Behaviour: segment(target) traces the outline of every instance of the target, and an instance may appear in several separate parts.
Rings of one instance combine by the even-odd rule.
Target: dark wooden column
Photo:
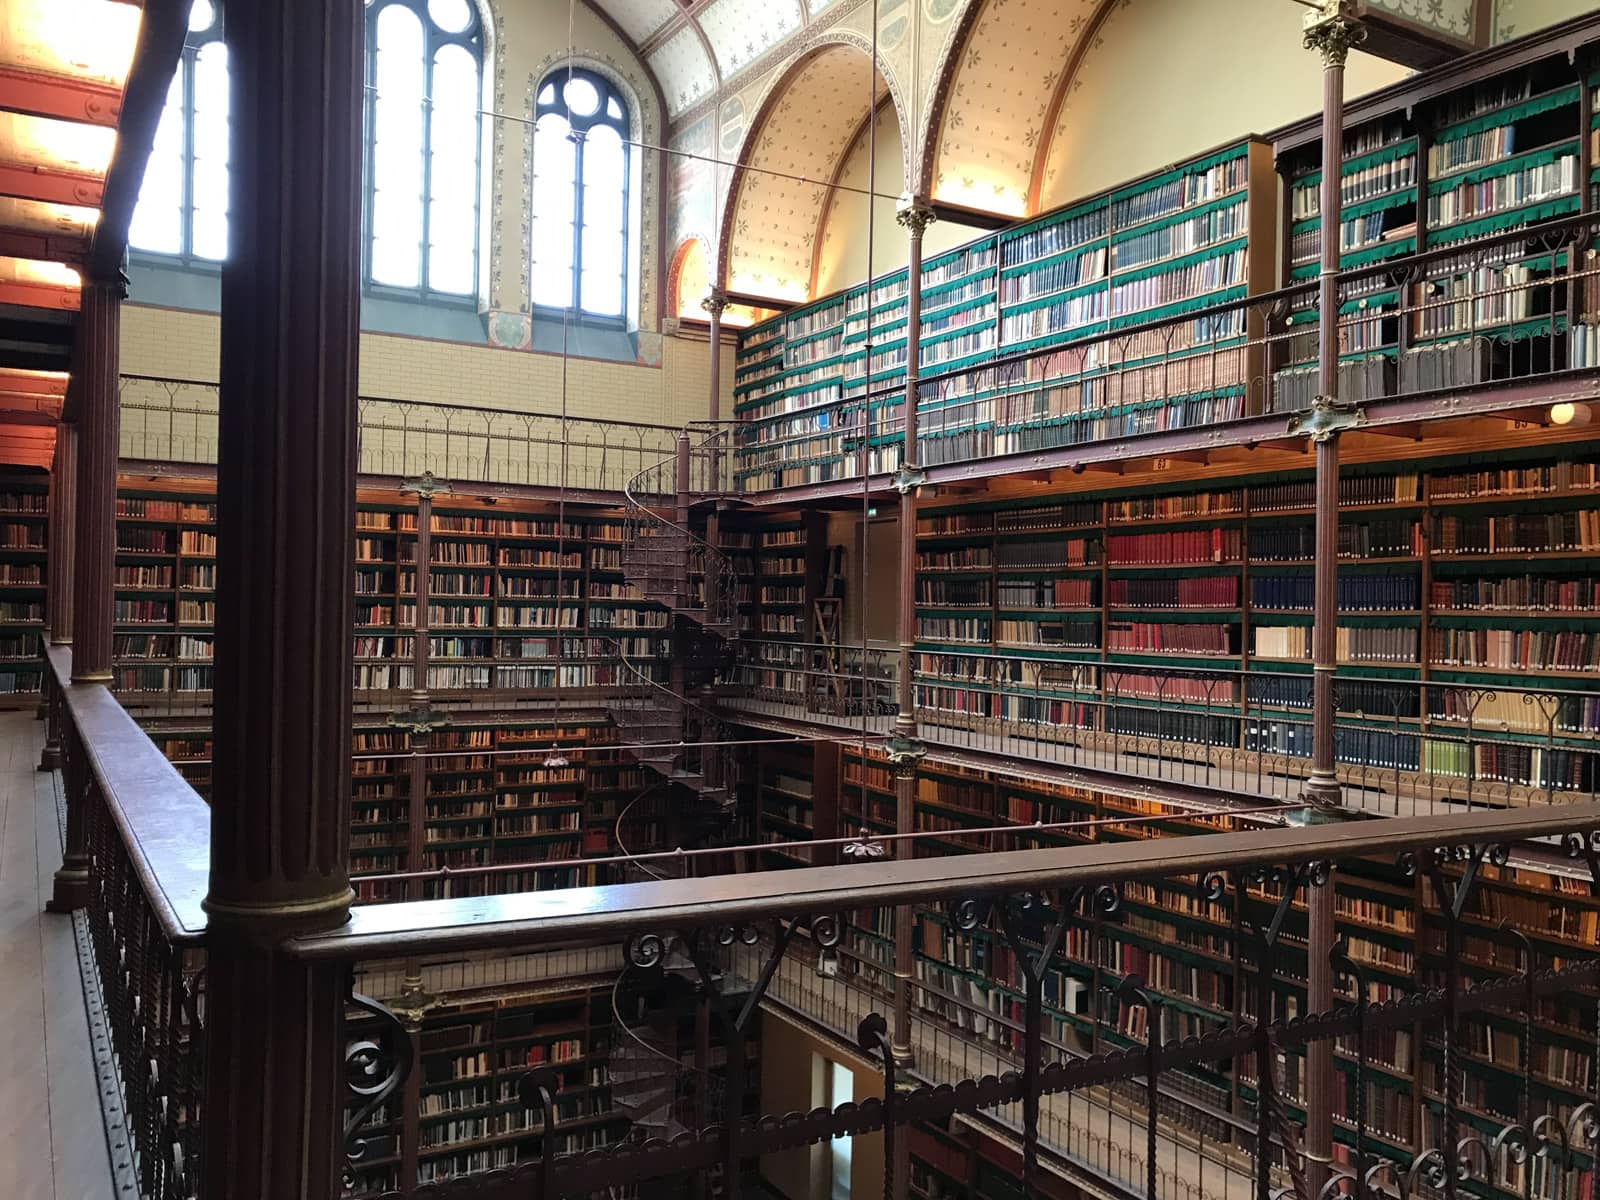
[[[1304,45],[1320,53],[1324,66],[1318,344],[1318,394],[1307,429],[1315,449],[1315,563],[1313,645],[1313,763],[1304,793],[1316,813],[1330,814],[1342,801],[1336,772],[1334,679],[1337,665],[1337,545],[1339,521],[1339,438],[1342,430],[1354,424],[1357,413],[1339,400],[1338,334],[1343,135],[1344,71],[1348,51],[1365,40],[1365,29],[1351,17],[1347,0],[1325,0],[1320,11],[1306,14]],[[1332,1144],[1331,1096],[1338,1084],[1330,1043],[1310,1045],[1307,1050],[1305,1143],[1308,1185],[1315,1195],[1327,1180]],[[1333,1001],[1332,949],[1335,935],[1334,884],[1308,887],[1308,1012],[1330,1011]]]
[[[120,433],[120,408],[118,390],[120,307],[126,284],[120,276],[111,280],[86,279],[82,288],[75,355],[75,416],[78,444],[76,510],[74,516],[73,608],[72,621],[74,682],[111,682],[112,664],[116,489]]]
[[[364,10],[360,0],[230,0],[226,30],[231,82],[230,249],[222,273],[214,781],[210,870],[203,1194],[241,1200],[323,1198],[338,1194],[343,1100],[341,1013],[347,984],[345,968],[292,961],[277,948],[291,934],[343,924],[352,898],[348,870],[361,153],[360,148]]]
[[[72,577],[72,559],[74,542],[77,443],[75,426],[64,422],[58,426],[49,483],[46,576],[46,645],[70,645],[72,640],[73,592]],[[61,764],[63,710],[47,666],[43,680],[47,724],[45,745],[42,749],[39,770],[57,770]]]
[[[897,833],[915,832],[915,802],[918,766],[925,752],[916,721],[913,672],[916,625],[916,549],[917,495],[925,474],[919,464],[918,429],[919,367],[920,363],[922,242],[925,231],[935,218],[931,207],[914,203],[896,213],[908,236],[907,321],[907,354],[903,408],[904,439],[901,465],[893,480],[900,497],[898,516],[900,551],[898,599],[898,703],[893,735],[888,745],[895,784]],[[904,904],[896,909],[894,1018],[891,1035],[896,1061],[909,1066],[913,1059],[911,1036],[911,1001],[914,972],[913,934],[914,909]],[[890,1165],[893,1200],[904,1200],[908,1193],[910,1167],[908,1137],[896,1137],[894,1160]],[[896,857],[909,860],[915,856],[915,842],[903,840],[896,843]],[[870,397],[872,369],[870,344],[866,369]],[[869,281],[868,311],[873,300]],[[869,534],[863,525],[863,540]]]

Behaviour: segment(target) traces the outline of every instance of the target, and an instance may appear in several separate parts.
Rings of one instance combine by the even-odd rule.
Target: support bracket
[[[422,735],[451,724],[449,713],[430,707],[415,707],[405,711],[390,713],[386,722],[389,726],[403,730],[414,735]]]
[[[927,481],[927,473],[925,469],[914,464],[903,463],[896,470],[892,476],[891,483],[895,490],[904,495],[925,485]]]
[[[884,752],[892,766],[902,769],[913,767],[927,755],[928,749],[925,743],[918,739],[906,737],[897,734],[887,739],[884,745]]]
[[[1288,421],[1287,432],[1292,436],[1307,436],[1315,443],[1326,442],[1342,433],[1366,425],[1366,414],[1358,405],[1342,403],[1333,397],[1318,396],[1308,412],[1294,414]]]
[[[400,487],[401,494],[414,494],[420,497],[431,498],[436,495],[453,493],[453,485],[448,481],[437,477],[428,469],[422,475],[403,481]]]

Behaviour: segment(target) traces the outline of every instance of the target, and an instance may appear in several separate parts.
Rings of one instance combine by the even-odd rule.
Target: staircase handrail
[[[676,467],[677,458],[676,454],[639,471],[624,485],[624,500],[629,507],[628,546],[637,543],[636,524],[650,523],[676,532],[684,537],[691,566],[697,556],[702,562],[700,574],[704,578],[706,612],[709,624],[726,624],[737,633],[737,581],[731,560],[722,551],[677,522],[662,515],[658,506],[646,502],[645,495],[676,497],[676,487],[646,491],[651,485],[650,477]],[[691,456],[732,456],[731,442],[721,445],[731,432],[731,428],[717,428],[691,449]],[[692,424],[683,429],[686,436],[696,425]]]
[[[652,690],[673,704],[681,704],[685,710],[698,716],[701,729],[716,731],[721,729],[723,722],[713,711],[685,696],[681,696],[669,686],[651,677],[629,658],[625,643],[619,639],[609,639],[619,662],[623,669],[631,673],[648,692]],[[677,744],[681,749],[691,744],[685,738]],[[627,694],[632,694],[632,689],[624,689]],[[624,699],[620,702],[625,705],[628,700]]]

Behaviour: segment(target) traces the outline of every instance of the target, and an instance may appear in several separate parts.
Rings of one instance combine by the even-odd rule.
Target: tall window
[[[484,33],[474,0],[366,0],[366,278],[370,284],[415,294],[470,298],[476,293],[477,273],[481,69]],[[137,249],[189,261],[221,261],[227,250],[228,137],[228,68],[219,0],[193,0],[187,41],[180,66],[171,84],[130,233],[130,243]]]
[[[621,318],[625,312],[628,276],[629,121],[624,99],[602,75],[578,68],[559,68],[540,86],[536,104],[533,158],[532,299],[536,306],[572,310],[603,317]]]
[[[188,260],[221,261],[227,249],[228,112],[229,102],[227,51],[222,39],[222,19],[218,6],[210,0],[193,0],[184,52],[171,84],[147,166],[144,183],[129,232],[130,243],[134,248]]]
[[[473,0],[367,0],[367,148],[366,277],[373,286],[467,298],[476,293],[477,271],[481,70],[484,34]]]

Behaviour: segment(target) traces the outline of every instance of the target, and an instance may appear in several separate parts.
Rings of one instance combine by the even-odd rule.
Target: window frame
[[[465,293],[437,290],[430,285],[430,266],[432,202],[432,85],[436,54],[445,46],[462,45],[475,59],[480,94],[484,76],[486,49],[485,24],[477,0],[465,0],[470,14],[467,28],[455,33],[446,32],[433,22],[426,0],[367,0],[363,55],[364,86],[363,122],[361,275],[363,293],[379,298],[478,311],[481,291],[483,188],[483,113],[480,103],[474,123],[472,291]],[[422,126],[418,203],[421,211],[417,286],[407,286],[377,282],[372,273],[377,123],[376,64],[378,44],[378,16],[384,9],[397,6],[410,10],[421,25],[424,51],[422,88],[423,102],[416,116]]]
[[[171,252],[137,247],[130,242],[128,248],[130,262],[219,275],[224,261],[196,254],[194,250],[195,145],[196,87],[199,54],[207,45],[224,42],[224,16],[222,0],[210,0],[213,15],[210,24],[201,32],[187,29],[177,68],[182,81],[181,120],[183,138],[179,217],[179,251]]]
[[[612,80],[591,67],[571,63],[551,69],[535,88],[529,139],[531,153],[539,119],[554,112],[567,119],[570,136],[577,131],[573,171],[571,288],[570,303],[564,307],[531,302],[531,280],[535,262],[529,245],[530,307],[533,315],[553,320],[573,319],[596,328],[628,330],[630,290],[636,279],[631,257],[633,235],[631,205],[634,182],[633,107],[628,96]],[[582,244],[584,227],[584,155],[588,133],[597,126],[610,126],[620,135],[623,151],[623,170],[621,204],[622,269],[618,278],[618,312],[601,314],[582,307]],[[586,79],[601,97],[594,113],[586,117],[574,116],[564,98],[564,87],[569,80]],[[544,102],[539,97],[552,85],[556,88],[554,101]],[[621,115],[613,118],[606,110],[614,99]],[[529,189],[530,212],[534,193]]]

